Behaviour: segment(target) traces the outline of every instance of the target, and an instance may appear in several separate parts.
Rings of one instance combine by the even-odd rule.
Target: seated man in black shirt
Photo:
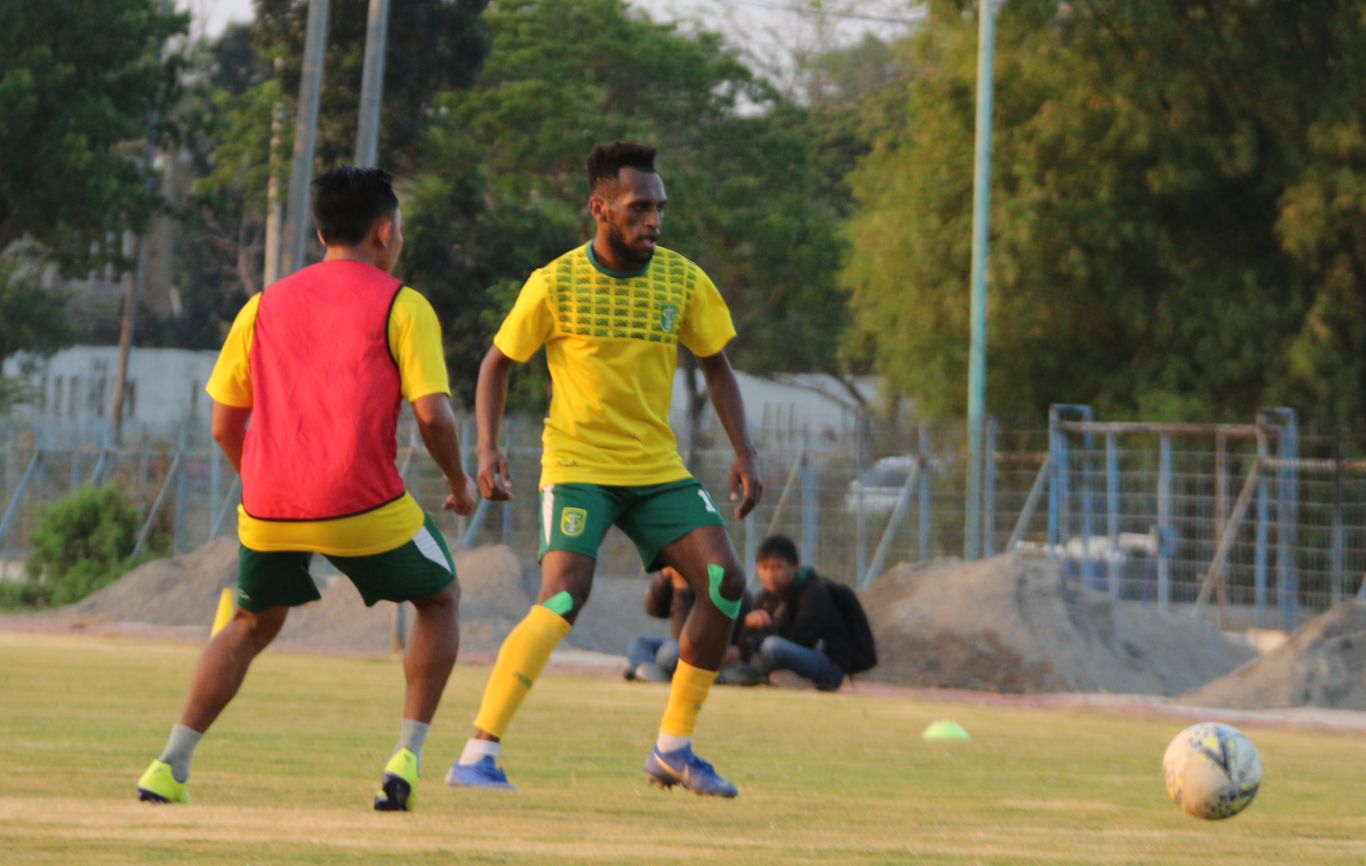
[[[742,618],[745,645],[753,651],[747,662],[760,673],[770,676],[770,681],[788,683],[792,677],[772,675],[780,671],[790,671],[822,690],[838,690],[846,675],[849,637],[826,584],[810,567],[800,567],[796,544],[784,535],[772,535],[761,542],[756,557],[756,570],[763,589],[750,595],[751,611]]]

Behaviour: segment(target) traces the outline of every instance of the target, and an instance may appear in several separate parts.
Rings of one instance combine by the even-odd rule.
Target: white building
[[[209,419],[210,400],[204,391],[218,352],[156,348],[133,348],[130,353],[123,412],[125,429],[163,432],[187,422]],[[46,359],[39,359],[25,377],[38,394],[34,402],[16,409],[16,415],[35,421],[60,422],[73,428],[90,429],[107,424],[111,415],[119,353],[118,346],[74,346],[58,352]],[[3,374],[8,377],[22,376],[22,361],[13,357],[5,362]]]

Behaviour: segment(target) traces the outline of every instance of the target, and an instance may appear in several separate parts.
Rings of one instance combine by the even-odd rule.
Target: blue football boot
[[[510,784],[504,771],[495,764],[493,757],[487,755],[475,764],[463,765],[457,762],[451,768],[446,777],[446,785],[454,787],[459,787],[512,790],[516,787]]]
[[[665,788],[678,784],[697,794],[730,797],[736,797],[739,791],[735,785],[718,774],[712,765],[694,754],[690,745],[665,754],[656,747],[648,758],[644,768],[652,783]]]

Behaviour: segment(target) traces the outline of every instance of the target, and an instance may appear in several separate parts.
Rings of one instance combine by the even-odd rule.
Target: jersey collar
[[[593,242],[590,240],[586,246],[587,256],[590,262],[596,270],[603,274],[613,278],[624,279],[642,276],[648,271],[653,258],[637,271],[626,273],[614,271],[606,267],[599,262],[595,254],[593,247]]]

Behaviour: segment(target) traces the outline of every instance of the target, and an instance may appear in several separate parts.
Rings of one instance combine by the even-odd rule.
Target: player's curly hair
[[[622,168],[628,167],[647,172],[654,172],[655,148],[630,141],[618,141],[596,146],[587,158],[587,168],[590,190],[597,190],[600,183],[616,181]]]

